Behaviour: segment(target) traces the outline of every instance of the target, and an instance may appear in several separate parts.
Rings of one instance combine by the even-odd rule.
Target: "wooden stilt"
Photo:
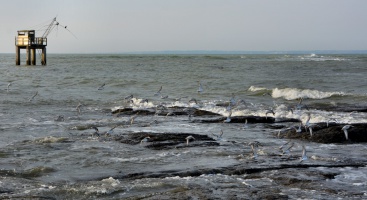
[[[36,65],[36,49],[32,48],[31,51],[31,63],[32,65]]]
[[[29,46],[27,47],[26,48],[26,65],[30,65],[31,63],[31,51],[29,50],[31,50]]]
[[[43,48],[42,49],[42,62],[41,60],[42,65],[46,65],[47,64],[46,59],[46,47],[45,47]]]
[[[16,46],[16,65],[20,65],[20,47],[18,46]]]

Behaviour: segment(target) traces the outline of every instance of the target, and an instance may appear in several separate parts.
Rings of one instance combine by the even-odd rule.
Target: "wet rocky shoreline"
[[[303,126],[300,127],[302,134],[298,133],[291,127],[286,127],[281,125],[267,126],[279,132],[275,135],[279,138],[296,139],[305,140],[313,142],[329,144],[330,143],[362,143],[367,142],[367,123],[351,124],[341,124],[333,122],[329,123],[315,123],[312,127],[312,137],[307,127]],[[118,109],[111,112],[117,117],[136,115],[147,115],[172,116],[190,116],[190,123],[223,123],[228,118],[211,112],[194,108],[169,107],[171,108],[165,108],[157,112],[153,110],[134,110],[131,108]],[[277,119],[273,117],[251,116],[232,116],[230,121],[224,123],[247,123],[252,124],[256,123],[271,124],[277,124],[291,122],[300,122],[300,119],[289,118]],[[346,125],[352,125],[352,128],[348,129],[349,136],[347,141],[343,129],[342,128]],[[357,108],[359,112],[365,112],[366,109],[353,107],[355,113]],[[348,112],[351,107],[343,110]]]
[[[260,159],[258,160],[245,159],[241,164],[219,168],[207,168],[185,171],[175,171],[147,172],[117,175],[114,179],[155,179],[171,177],[198,177],[213,174],[219,174],[223,175],[245,177],[244,180],[261,179],[272,179],[275,181],[270,188],[256,188],[246,185],[238,185],[233,188],[220,188],[209,189],[201,185],[193,185],[186,188],[176,189],[168,191],[147,194],[136,197],[131,197],[131,199],[143,198],[144,199],[182,199],[183,196],[188,197],[210,199],[221,199],[224,195],[230,199],[290,199],[295,198],[281,192],[284,188],[291,187],[299,188],[303,190],[315,190],[320,192],[329,197],[335,195],[335,197],[343,196],[346,198],[361,198],[367,195],[365,193],[349,192],[348,189],[340,187],[324,186],[325,182],[332,180],[337,176],[341,174],[336,171],[344,168],[355,169],[367,167],[365,161],[352,160],[348,159],[342,160],[335,162],[319,164],[307,163],[302,163],[298,162],[299,156],[291,156],[286,159],[292,162],[288,164],[269,165]],[[342,127],[348,124],[328,123],[320,123],[314,124],[312,136],[306,127],[300,127],[302,133],[297,133],[295,129],[283,126],[284,123],[301,122],[296,119],[276,119],[272,117],[244,116],[232,117],[230,123],[259,123],[268,124],[266,127],[274,130],[274,137],[284,139],[313,142],[325,144],[335,143],[341,145],[355,143],[363,143],[367,142],[367,124],[352,124],[353,128],[349,129],[349,139],[346,140]],[[165,149],[216,146],[221,145],[215,138],[207,135],[184,133],[151,133],[144,132],[140,133],[133,133],[125,135],[125,137],[115,138],[116,141],[133,145],[141,145],[141,140],[149,136],[148,144],[143,144],[143,147],[158,151]],[[191,108],[191,113],[195,113],[195,118],[190,120],[190,123],[222,123],[226,118],[213,113],[201,112]],[[191,115],[187,111],[183,111],[180,107],[164,111],[158,114],[162,116]],[[118,116],[132,115],[142,111],[137,111],[128,113],[120,111]],[[185,139],[189,136],[193,136],[195,140],[194,142],[187,144]],[[308,198],[307,192],[300,192],[300,196]],[[318,170],[320,168],[327,168],[329,172]],[[276,153],[265,157],[278,157]],[[221,190],[220,196],[214,191]],[[231,143],[237,143],[234,141],[228,141]],[[179,108],[179,112],[174,110]],[[148,114],[156,113],[153,111]],[[240,190],[242,193],[235,192]]]
[[[67,186],[57,185],[54,189],[47,188],[36,195],[24,195],[16,194],[16,188],[6,187],[1,187],[0,192],[3,199],[19,198],[34,199],[58,199],[58,195],[73,198],[73,194],[67,191],[77,188],[82,191],[85,186],[93,187],[101,181],[112,180],[127,184],[134,181],[148,181],[167,182],[167,186],[157,191],[153,190],[132,196],[126,195],[124,199],[221,199],[225,198],[230,199],[281,199],[310,198],[309,191],[316,191],[320,197],[353,199],[358,198],[365,198],[367,194],[350,190],[343,185],[329,184],[338,176],[342,176],[342,169],[357,170],[366,170],[366,160],[351,159],[345,158],[336,161],[312,162],[299,162],[299,155],[284,155],[268,152],[255,160],[245,155],[250,153],[244,151],[234,159],[239,160],[239,164],[230,165],[223,167],[214,167],[208,166],[194,169],[180,170],[147,171],[134,173],[124,173],[123,169],[119,173],[91,180],[84,180]],[[118,109],[111,112],[115,117],[126,117],[131,119],[125,122],[112,125],[121,127],[136,126],[140,127],[151,126],[158,122],[146,123],[134,121],[135,117],[154,115],[170,117],[181,116],[188,116],[188,123],[218,123],[263,124],[268,129],[273,130],[272,136],[277,139],[290,140],[300,142],[304,141],[325,144],[336,144],[341,145],[363,143],[367,142],[367,124],[352,124],[353,127],[348,130],[350,139],[346,140],[342,127],[348,124],[330,123],[315,123],[312,130],[312,136],[305,126],[300,126],[301,133],[297,132],[295,128],[285,125],[299,123],[299,119],[277,119],[273,117],[247,116],[233,116],[229,122],[224,122],[226,118],[218,114],[194,108],[164,108],[159,111],[148,109],[135,110],[131,108]],[[134,146],[138,145],[153,151],[178,150],[193,148],[203,148],[231,145],[248,146],[248,144],[235,141],[222,141],[214,135],[183,132],[148,132],[125,132],[121,134],[81,134],[63,138],[56,138],[53,142],[46,139],[37,142],[71,143],[81,137],[89,136],[98,137],[100,141],[113,141]],[[37,178],[55,172],[54,168],[36,168],[29,170],[15,172],[8,170],[0,170],[1,176],[20,180]],[[110,193],[94,193],[86,195],[78,194],[80,198],[91,198],[114,199],[115,195],[127,192],[126,185],[122,184],[122,186],[110,189]],[[111,124],[91,124],[77,127],[77,131],[89,130],[93,127],[111,126]],[[184,178],[188,177],[194,181],[188,181],[184,184],[174,184],[168,180],[176,177]],[[203,177],[214,177],[210,184],[216,185],[212,187],[195,180]],[[293,189],[298,190],[290,194],[285,191]],[[279,162],[268,162],[268,160],[276,160]],[[188,140],[190,136],[195,139]],[[227,184],[225,179],[230,179]],[[217,176],[222,178],[215,179]]]

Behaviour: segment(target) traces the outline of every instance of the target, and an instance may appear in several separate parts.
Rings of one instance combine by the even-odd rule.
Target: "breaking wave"
[[[325,92],[317,90],[308,89],[288,88],[277,88],[271,89],[263,87],[252,86],[247,90],[249,91],[258,94],[262,94],[269,93],[274,98],[283,98],[287,100],[295,100],[300,98],[311,99],[322,99],[329,98],[333,96],[342,96],[347,95],[343,92]]]
[[[275,98],[283,98],[287,100],[293,100],[301,98],[316,99],[322,99],[329,98],[334,95],[341,96],[345,95],[345,93],[341,92],[324,92],[316,90],[307,89],[289,88],[280,89],[278,88],[274,88],[272,91],[272,97]]]
[[[334,56],[329,56],[331,55],[325,56],[325,55],[309,54],[311,55],[307,55],[299,56],[300,59],[304,61],[342,61],[346,60],[345,58]]]
[[[262,87],[250,86],[250,89],[249,87],[248,91],[255,92],[269,90],[266,88]]]

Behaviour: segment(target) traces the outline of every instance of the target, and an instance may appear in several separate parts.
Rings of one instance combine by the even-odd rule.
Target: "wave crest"
[[[329,98],[334,95],[344,95],[344,93],[342,92],[324,92],[316,90],[307,89],[287,88],[282,89],[276,88],[272,90],[272,97],[275,98],[283,98],[287,100],[293,100],[301,98],[316,99],[322,99]]]
[[[314,54],[299,56],[299,58],[303,61],[307,60],[312,61],[343,61],[347,59],[343,58],[342,58],[334,56],[327,56],[319,55],[312,53]]]
[[[267,90],[269,89],[262,87],[250,86],[250,89],[249,87],[248,91],[255,92]]]

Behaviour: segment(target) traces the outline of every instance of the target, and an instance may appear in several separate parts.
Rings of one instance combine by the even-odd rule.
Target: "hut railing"
[[[47,38],[37,37],[33,38],[25,37],[16,37],[15,40],[15,45],[18,46],[47,46]]]

